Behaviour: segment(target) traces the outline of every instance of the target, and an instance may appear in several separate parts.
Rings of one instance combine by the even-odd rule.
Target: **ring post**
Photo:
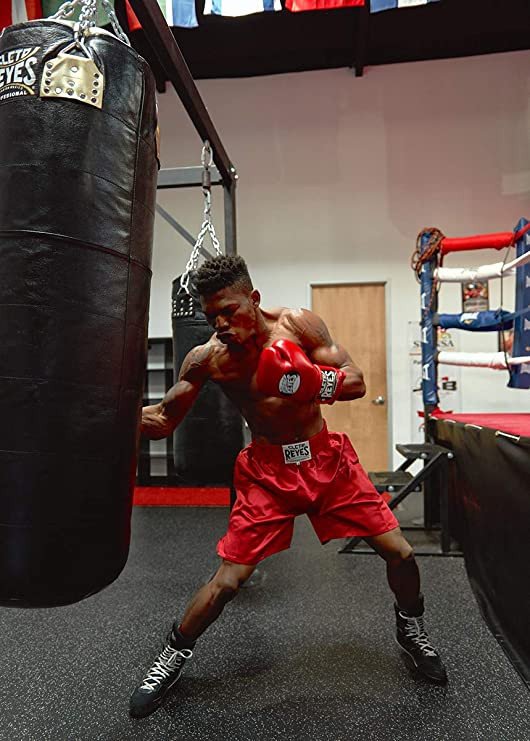
[[[530,356],[530,319],[528,314],[520,314],[514,321],[514,334],[513,357],[519,357]],[[516,300],[515,313],[522,312],[530,308],[530,263],[516,268]],[[530,364],[513,366],[508,386],[512,388],[525,389],[530,389]],[[530,231],[526,230],[520,236],[516,243],[516,254],[518,258],[530,251]],[[520,232],[530,223],[523,217],[516,226],[516,233]]]

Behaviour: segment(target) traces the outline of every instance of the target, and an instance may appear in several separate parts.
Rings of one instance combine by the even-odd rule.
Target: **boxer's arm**
[[[303,348],[310,360],[317,365],[329,366],[340,369],[344,372],[345,376],[340,395],[337,400],[351,400],[363,397],[367,393],[362,372],[342,346],[334,342],[326,325],[320,317],[311,311],[302,309],[291,311],[289,321]]]
[[[170,436],[180,423],[192,406],[204,384],[209,379],[210,371],[211,349],[207,344],[192,349],[185,358],[181,367],[178,381],[166,394],[163,400],[155,405],[147,406],[142,409],[141,434],[150,439],[158,440]]]

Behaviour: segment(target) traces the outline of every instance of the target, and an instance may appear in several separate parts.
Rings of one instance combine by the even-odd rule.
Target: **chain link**
[[[106,11],[108,17],[116,36],[130,47],[130,41],[129,39],[121,27],[119,21],[113,8],[109,0],[102,0],[102,4]]]
[[[84,36],[88,33],[89,29],[96,26],[97,6],[97,0],[82,0],[81,9],[78,24],[78,34]]]
[[[203,222],[185,270],[180,279],[180,286],[186,293],[190,293],[189,289],[190,275],[197,268],[200,254],[206,235],[209,235],[216,255],[221,255],[222,253],[220,245],[211,216],[211,177],[209,169],[213,163],[213,153],[209,142],[205,141],[202,149],[201,158],[201,163],[203,167],[202,188],[204,200],[203,217]]]
[[[81,0],[70,0],[59,7],[59,8],[55,14],[49,17],[52,20],[57,20],[66,19],[70,17],[75,11],[79,7]]]
[[[202,150],[201,155],[201,163],[203,167],[207,170],[212,166],[213,162],[213,152],[210,144],[208,140],[205,140]]]
[[[69,0],[62,4],[54,15],[50,16],[50,19],[57,20],[68,19],[80,8],[78,27],[76,31],[76,40],[80,40],[81,36],[86,35],[89,29],[97,25],[97,0]],[[107,0],[102,0],[102,5],[105,10],[116,36],[122,41],[130,46],[130,41],[122,29],[111,3]]]

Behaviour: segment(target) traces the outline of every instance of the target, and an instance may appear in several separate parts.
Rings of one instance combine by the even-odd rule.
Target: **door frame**
[[[389,469],[394,469],[393,418],[392,387],[391,383],[392,379],[392,333],[391,320],[392,316],[391,309],[391,281],[388,279],[376,279],[374,280],[346,280],[312,281],[307,284],[307,305],[312,311],[312,291],[313,287],[334,286],[381,285],[384,289],[385,305],[385,319],[386,335],[385,340],[386,362],[387,410],[387,451],[388,455]]]

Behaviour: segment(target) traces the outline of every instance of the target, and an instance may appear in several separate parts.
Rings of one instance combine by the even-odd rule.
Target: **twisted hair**
[[[253,287],[252,283],[245,260],[240,256],[232,256],[220,255],[208,260],[199,267],[194,277],[194,282],[199,294],[203,296],[210,295],[224,288],[231,286],[240,286],[252,291]]]

